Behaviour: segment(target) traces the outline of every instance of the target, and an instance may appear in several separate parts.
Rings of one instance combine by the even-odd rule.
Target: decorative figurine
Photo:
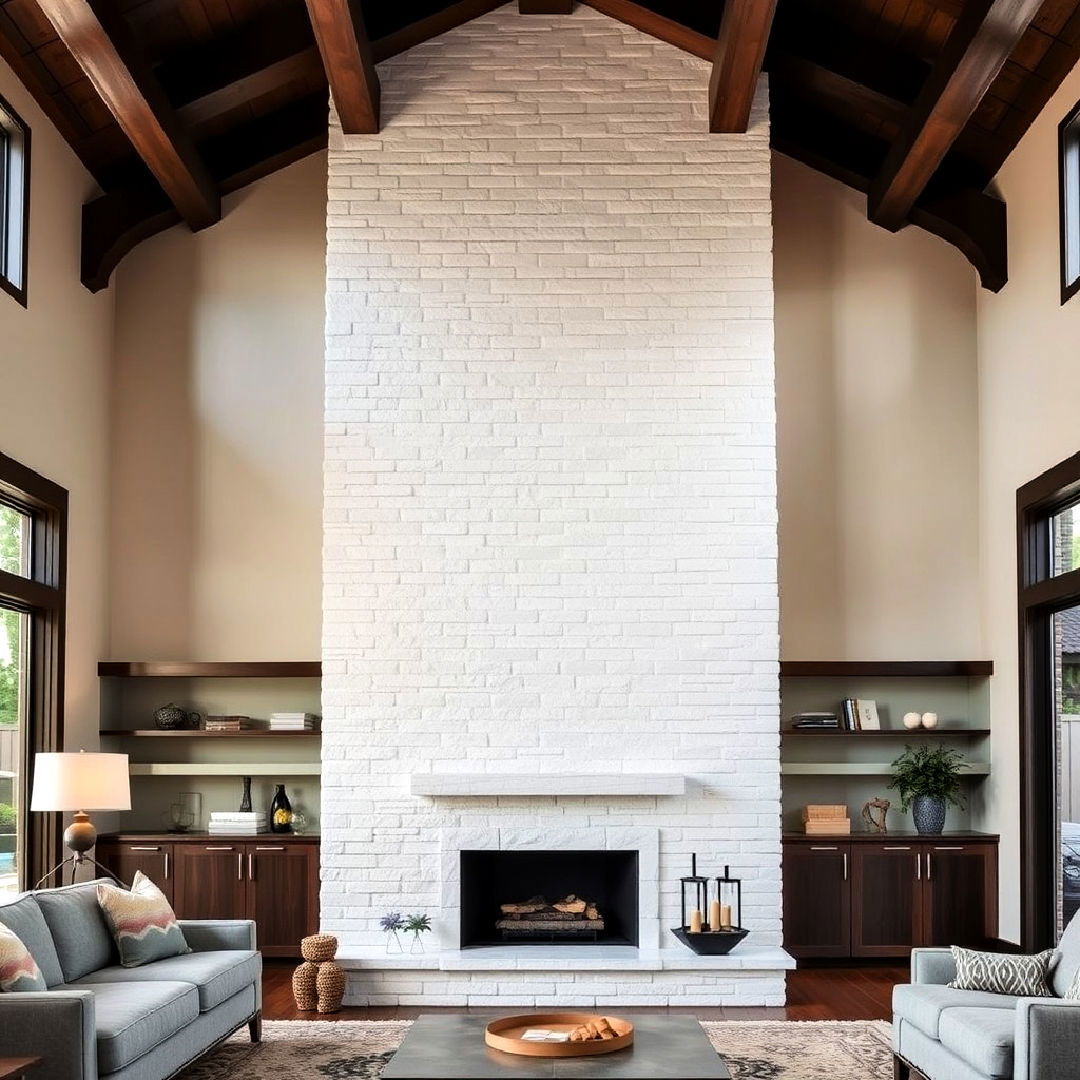
[[[301,953],[305,961],[295,970],[292,981],[294,996],[298,1010],[303,1011],[317,1010],[321,1014],[334,1013],[341,1009],[346,981],[344,970],[334,962],[338,943],[334,935],[318,934],[302,938]]]
[[[922,727],[929,730],[933,730],[938,726],[939,718],[937,713],[928,711],[923,713],[921,719]]]
[[[922,721],[922,716],[917,712],[912,711],[904,714],[903,719],[903,724],[906,729],[911,730],[918,728]]]
[[[863,805],[861,814],[869,832],[887,834],[886,816],[891,804],[889,800],[876,797]]]
[[[187,728],[197,728],[202,719],[200,713],[194,711],[188,712],[171,702],[155,710],[154,717],[156,726],[162,730],[175,730]]]

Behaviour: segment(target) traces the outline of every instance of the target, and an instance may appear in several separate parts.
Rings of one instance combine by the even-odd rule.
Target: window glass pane
[[[26,577],[30,575],[30,519],[28,515],[0,502],[0,570]]]
[[[1062,511],[1052,519],[1053,572],[1055,576],[1080,568],[1080,504],[1075,504]]]
[[[0,897],[19,890],[19,871],[24,843],[25,817],[21,809],[20,775],[23,765],[23,741],[26,723],[26,672],[29,617],[22,613],[0,608]]]

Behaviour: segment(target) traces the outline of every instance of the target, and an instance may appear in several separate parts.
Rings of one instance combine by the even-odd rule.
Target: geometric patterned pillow
[[[137,872],[130,891],[108,884],[99,884],[96,890],[98,903],[114,936],[119,951],[121,966],[136,967],[153,961],[191,952],[174,913],[162,891],[141,872]]]
[[[984,991],[997,994],[1025,997],[1054,997],[1048,978],[1054,953],[1052,949],[1033,955],[1002,954],[976,951],[953,946],[951,950],[957,971],[956,978],[947,985],[955,989]]]
[[[48,988],[35,960],[15,933],[0,923],[0,992],[19,992],[44,991]]]

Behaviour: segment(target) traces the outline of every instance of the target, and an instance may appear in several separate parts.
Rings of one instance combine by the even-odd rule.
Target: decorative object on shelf
[[[868,831],[883,834],[887,834],[887,825],[886,821],[887,813],[891,806],[891,801],[876,797],[865,803],[862,808],[861,815]]]
[[[270,832],[282,834],[292,832],[292,807],[285,790],[285,784],[277,784],[270,808]]]
[[[243,788],[242,796],[239,808],[239,812],[244,813],[252,813],[252,807],[251,787],[252,779],[249,775],[242,778]]]
[[[191,830],[201,817],[201,794],[197,792],[180,792],[177,801],[171,804],[169,812],[169,826],[168,831],[174,833],[185,833]]]
[[[299,811],[294,809],[292,819],[292,832],[296,835],[305,835],[308,825],[307,819],[305,814]]]
[[[242,715],[208,715],[205,719],[205,731],[234,734],[245,732],[250,726],[250,718]]]
[[[671,929],[674,936],[698,955],[726,955],[747,936],[748,932],[739,926],[741,919],[741,881],[730,876],[729,866],[725,866],[723,876],[715,878],[716,896],[712,899],[710,878],[697,874],[697,855],[693,854],[691,875],[681,878],[681,926]]]
[[[380,919],[380,928],[384,931],[386,939],[386,953],[400,953],[404,951],[399,935],[405,924],[403,917],[400,912],[389,912]]]
[[[921,717],[921,724],[923,728],[930,730],[937,728],[939,721],[938,713],[929,711],[923,713]]]
[[[903,724],[906,729],[911,730],[917,729],[922,724],[922,716],[920,713],[911,711],[904,714],[903,719]]]
[[[345,988],[345,973],[334,961],[338,944],[336,937],[326,934],[317,934],[302,938],[300,951],[304,961],[294,972],[292,982],[294,998],[299,1011],[316,1011],[320,1013],[333,1013],[340,1010]]]
[[[835,731],[840,729],[839,718],[836,713],[824,712],[805,712],[796,714],[792,718],[792,730],[819,731]]]
[[[805,835],[818,835],[829,836],[841,834],[850,834],[851,824],[846,804],[810,804],[803,808],[802,816]]]
[[[892,763],[894,774],[889,786],[900,792],[903,810],[911,809],[917,831],[923,835],[938,835],[943,831],[949,804],[961,808],[964,804],[959,779],[962,770],[969,767],[958,750],[941,747],[918,746],[914,748],[909,745],[901,756]]]
[[[856,699],[855,704],[859,730],[864,731],[878,731],[882,729],[876,701],[872,699]]]
[[[425,951],[421,934],[430,932],[432,928],[430,916],[424,913],[416,913],[405,916],[403,927],[404,931],[413,935],[410,952],[415,953],[421,953]]]
[[[201,713],[185,710],[171,702],[155,710],[154,717],[156,726],[162,730],[177,730],[187,728],[198,728],[201,721]]]

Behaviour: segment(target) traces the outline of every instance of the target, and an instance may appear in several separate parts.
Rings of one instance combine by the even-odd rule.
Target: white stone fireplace
[[[340,936],[352,1004],[779,1004],[788,959],[780,948],[779,712],[770,181],[766,86],[762,85],[748,135],[707,134],[708,64],[587,8],[566,17],[520,16],[512,4],[380,65],[384,126],[379,136],[343,136],[332,124],[329,156],[324,561],[323,928]],[[556,850],[637,851],[638,944],[460,947],[460,850]],[[679,883],[696,851],[703,873],[741,876],[748,939],[727,958],[698,958],[669,934],[679,919]],[[387,911],[429,912],[437,929],[423,954],[386,955],[378,921]]]

